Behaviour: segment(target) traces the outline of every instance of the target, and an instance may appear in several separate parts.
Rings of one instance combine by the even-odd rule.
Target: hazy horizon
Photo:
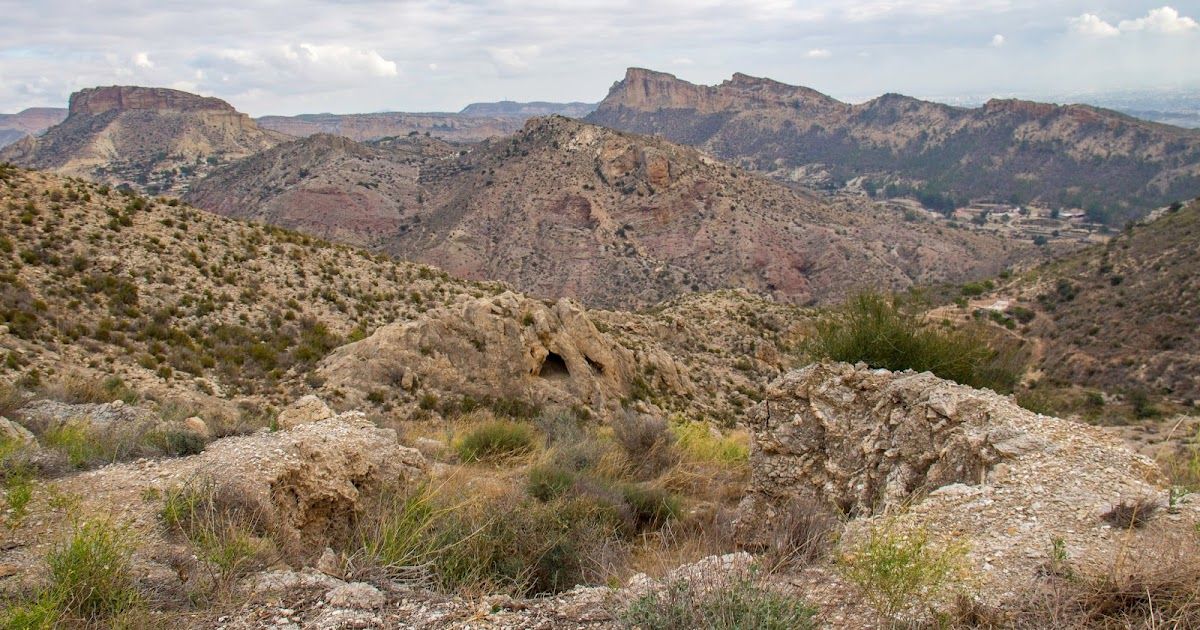
[[[0,111],[11,112],[35,106],[64,106],[71,91],[112,84],[170,87],[222,98],[250,115],[397,111],[454,112],[473,102],[513,101],[598,102],[629,65],[662,70],[694,83],[715,84],[738,72],[811,87],[843,100],[859,102],[890,91],[941,101],[1004,96],[1053,100],[1067,94],[1200,89],[1200,2],[1035,2],[1027,0],[892,0],[810,1],[645,0],[639,3],[583,1],[564,8],[553,2],[455,0],[233,3],[221,0],[200,7],[184,2],[74,4],[52,0],[38,3],[6,2],[0,49]]]

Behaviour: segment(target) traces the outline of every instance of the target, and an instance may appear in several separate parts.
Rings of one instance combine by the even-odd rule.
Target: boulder
[[[934,541],[966,545],[968,559],[987,597],[1010,595],[1047,563],[1051,539],[1062,539],[1073,559],[1109,563],[1125,545],[1189,533],[1200,518],[1200,501],[1184,501],[1171,516],[1153,520],[1130,540],[1126,532],[1107,523],[1102,516],[1121,501],[1143,499],[1166,503],[1166,481],[1153,460],[1136,454],[1099,428],[1029,412],[1003,396],[942,380],[928,373],[892,372],[842,364],[816,364],[787,373],[769,385],[764,401],[753,409],[747,420],[752,435],[750,489],[739,508],[735,534],[746,546],[764,544],[778,514],[798,504],[860,517],[849,522],[842,542],[850,544],[872,528],[924,529]]]
[[[354,582],[338,586],[326,593],[325,600],[331,606],[339,608],[364,609],[372,609],[382,607],[386,602],[386,598],[382,592],[369,584],[361,582]]]
[[[428,478],[427,463],[418,451],[398,445],[394,430],[378,428],[358,412],[348,412],[335,417],[337,422],[319,422],[296,425],[288,431],[264,432],[219,440],[213,443],[201,454],[179,461],[174,476],[180,480],[207,479],[230,486],[247,512],[260,515],[263,526],[294,555],[306,556],[319,553],[333,542],[344,538],[366,495],[387,487],[405,487],[423,482]]]
[[[8,443],[13,442],[24,445],[33,445],[37,443],[36,438],[30,431],[23,426],[6,418],[0,417],[0,443]]]
[[[317,422],[331,418],[335,415],[332,411],[321,399],[314,395],[306,395],[297,400],[280,412],[277,418],[276,423],[279,429],[286,430],[294,428],[298,426]]]

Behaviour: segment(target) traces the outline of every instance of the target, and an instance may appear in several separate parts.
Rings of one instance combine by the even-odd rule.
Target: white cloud
[[[997,48],[1002,47],[1006,41],[1005,37],[1001,34],[996,34],[991,38],[989,46]]]
[[[151,69],[155,65],[146,52],[138,52],[132,56],[132,62],[136,67],[144,69]]]
[[[1120,31],[1146,31],[1162,33],[1179,33],[1191,31],[1198,29],[1198,23],[1192,18],[1180,15],[1178,11],[1171,7],[1165,6],[1160,8],[1151,10],[1146,16],[1132,20],[1123,20],[1117,26]]]
[[[529,69],[532,61],[540,55],[541,47],[537,45],[525,45],[512,47],[493,47],[488,49],[488,53],[494,65],[502,76],[513,76],[522,74]]]
[[[320,75],[328,73],[345,73],[353,75],[385,78],[398,76],[397,63],[385,59],[373,50],[356,49],[346,45],[316,45],[303,43],[297,46],[283,46],[279,52],[288,63],[302,72],[310,72]]]
[[[824,59],[828,58],[832,56],[832,52],[830,50],[822,48],[812,49],[807,52],[805,56],[811,59]]]
[[[1120,31],[1115,27],[1094,14],[1085,13],[1077,17],[1069,18],[1068,23],[1071,31],[1081,35],[1092,37],[1111,37],[1119,35]]]

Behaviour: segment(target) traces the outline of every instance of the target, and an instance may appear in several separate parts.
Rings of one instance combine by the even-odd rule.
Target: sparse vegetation
[[[493,420],[472,428],[454,445],[462,462],[487,461],[495,461],[530,453],[536,447],[536,437],[532,428],[526,424],[505,420]]]
[[[1011,391],[1024,371],[1024,355],[1018,348],[989,334],[981,327],[945,328],[923,320],[919,312],[895,298],[873,293],[860,293],[848,301],[841,309],[827,315],[818,322],[808,350],[817,357],[852,363],[864,362],[872,367],[893,370],[929,371],[937,376],[975,387],[986,387],[1002,392]]]
[[[623,613],[622,620],[627,627],[669,630],[691,630],[696,629],[729,630],[753,628],[767,630],[793,630],[814,627],[815,609],[794,595],[784,593],[761,584],[764,578],[753,569],[730,574],[717,573],[670,581],[660,589],[649,592],[635,599]]]
[[[869,531],[864,539],[844,550],[838,560],[838,565],[846,579],[856,586],[867,602],[888,622],[899,622],[911,614],[925,614],[933,603],[953,585],[959,576],[966,550],[960,546],[934,544],[924,530],[900,531],[886,521]]]

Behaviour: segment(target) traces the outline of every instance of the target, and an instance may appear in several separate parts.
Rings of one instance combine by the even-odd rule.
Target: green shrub
[[[71,422],[52,427],[42,434],[42,442],[46,447],[63,452],[70,466],[78,469],[82,469],[101,462],[112,461],[111,454],[107,452],[104,441],[98,438],[96,432],[92,430],[88,424],[80,422]]]
[[[456,445],[456,450],[462,462],[493,461],[529,453],[534,449],[536,439],[533,429],[528,425],[510,421],[498,420],[485,423],[470,430]]]
[[[838,562],[839,569],[846,579],[856,586],[868,603],[883,617],[897,623],[905,613],[921,612],[946,590],[952,580],[961,570],[966,550],[959,546],[938,547],[930,543],[927,533],[921,529],[905,532],[899,532],[889,523],[874,527],[865,539],[841,555]]]
[[[731,630],[738,629],[787,630],[813,628],[816,610],[798,598],[758,586],[753,572],[743,572],[730,575],[707,575],[695,578],[695,583],[683,580],[670,582],[660,590],[651,591],[635,599],[622,614],[621,620],[627,627],[661,630],[693,630],[698,629]]]
[[[975,387],[987,387],[1000,392],[1010,392],[1018,382],[1024,370],[1024,356],[1017,347],[989,336],[982,327],[942,328],[923,321],[921,315],[906,308],[893,298],[873,293],[861,293],[848,301],[840,310],[821,319],[809,344],[809,351],[818,357],[851,363],[864,362],[873,367],[899,371],[909,369],[920,372],[928,371],[940,377]]]
[[[622,489],[623,499],[632,511],[636,523],[639,528],[656,527],[676,518],[683,512],[679,498],[667,491],[657,487],[640,484],[626,484]]]
[[[239,490],[235,484],[218,484],[210,480],[198,480],[178,488],[169,489],[166,493],[160,517],[168,529],[181,535],[190,542],[202,562],[201,570],[206,572],[211,587],[215,590],[227,589],[237,579],[253,571],[268,567],[278,556],[278,549],[269,535],[269,523],[256,504]]]
[[[552,500],[564,494],[573,485],[575,478],[572,472],[553,465],[538,465],[529,470],[526,489],[531,496],[543,502]]]
[[[28,505],[32,498],[33,492],[33,485],[30,472],[24,466],[10,470],[5,470],[3,481],[5,496],[5,500],[8,510],[8,524],[10,528],[16,528],[24,518],[27,512]],[[4,446],[0,445],[0,451]]]
[[[749,450],[748,441],[732,435],[715,435],[709,425],[701,422],[681,422],[671,426],[678,448],[685,456],[694,461],[709,462],[730,466],[744,465],[748,462]]]
[[[49,614],[48,608],[57,609],[59,617],[97,624],[140,605],[141,597],[136,588],[131,562],[131,550],[127,532],[103,521],[88,521],[77,527],[68,540],[54,548],[47,556],[50,587],[38,597],[39,603],[32,608],[34,617]]]

